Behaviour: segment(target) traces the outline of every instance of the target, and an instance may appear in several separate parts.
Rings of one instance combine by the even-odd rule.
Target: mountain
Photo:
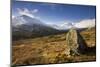
[[[41,21],[35,18],[34,18],[24,15],[20,16],[19,16],[12,19],[12,30],[13,34],[12,32],[13,36],[13,40],[14,38],[15,40],[20,38],[33,37],[44,36],[57,33],[60,31],[58,30],[53,28],[47,25]]]
[[[57,34],[65,32],[67,32],[67,30],[73,27],[76,28],[76,29],[81,31],[82,30],[87,29],[85,28],[90,28],[95,27],[95,19],[84,20],[76,23],[70,22],[66,22],[59,24],[48,24],[44,23],[40,20],[36,18],[33,18],[29,16],[25,15],[20,15],[22,16],[19,16],[12,18],[12,30],[13,34],[12,32],[13,38],[14,39],[24,38],[23,37],[25,38],[30,37],[37,37],[49,35],[53,34]]]
[[[95,19],[85,19],[87,20],[82,20],[78,22],[66,22],[68,21],[58,24],[47,24],[54,28],[60,30],[65,30],[69,29],[73,27],[77,29],[90,28],[95,27],[95,21],[96,23]]]
[[[35,24],[43,24],[41,21],[35,18],[33,18],[29,16],[25,15],[20,15],[22,16],[18,16],[14,18],[12,18],[12,26],[15,26],[16,27],[23,24],[28,25],[32,26],[30,25]]]
[[[70,23],[66,22],[65,23],[59,24],[49,24],[50,26],[56,29],[61,30],[67,30],[71,28],[72,28],[74,23]]]

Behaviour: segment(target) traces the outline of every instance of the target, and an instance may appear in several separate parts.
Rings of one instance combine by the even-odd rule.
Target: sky
[[[64,22],[75,22],[75,23],[80,21],[82,20],[91,19],[95,19],[96,17],[96,7],[94,6],[80,5],[64,4],[47,3],[41,2],[33,2],[17,1],[13,1],[12,4],[12,17],[14,17],[22,15],[27,15],[34,18],[37,18],[46,23],[53,23],[58,24]]]

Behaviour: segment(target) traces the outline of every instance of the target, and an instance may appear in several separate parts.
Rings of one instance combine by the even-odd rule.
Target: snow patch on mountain
[[[18,16],[14,18],[12,18],[12,26],[17,27],[20,25],[24,25],[22,24],[26,25],[31,26],[34,24],[41,24],[39,25],[43,24],[45,23],[43,23],[39,20],[37,18],[33,18],[29,16],[25,15],[20,15],[22,16]]]
[[[64,30],[72,28],[72,27],[77,28],[88,28],[96,26],[95,25],[95,19],[84,19],[86,20],[82,20],[78,22],[68,22],[68,21],[58,24],[47,24],[54,28],[61,30]]]
[[[62,30],[71,29],[69,28],[73,27],[73,23],[65,22],[66,23],[56,24],[49,24],[50,26],[57,29]]]

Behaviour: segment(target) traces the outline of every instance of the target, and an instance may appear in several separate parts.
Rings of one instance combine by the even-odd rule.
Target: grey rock
[[[85,44],[86,46],[86,44],[83,38],[77,30],[73,28],[71,28],[67,34],[66,36],[66,40],[67,46],[69,49],[70,56],[71,55],[80,55],[80,52],[84,51],[86,47]]]

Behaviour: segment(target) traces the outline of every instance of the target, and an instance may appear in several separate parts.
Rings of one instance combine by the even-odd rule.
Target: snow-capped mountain
[[[47,25],[41,21],[35,18],[30,17],[25,15],[21,15],[23,16],[18,16],[12,19],[12,29],[13,35],[15,38],[20,37],[34,37],[46,35],[53,34],[58,32],[59,31]]]
[[[84,20],[77,22],[73,23],[75,22],[66,22],[58,24],[47,24],[54,28],[60,30],[65,30],[69,29],[73,27],[77,29],[88,28],[95,27],[95,19],[86,19],[88,20]]]
[[[61,30],[66,30],[71,28],[75,26],[73,24],[75,23],[70,23],[66,22],[68,23],[56,24],[49,24],[50,26],[56,29]]]
[[[24,24],[26,25],[30,25],[30,26],[34,24],[43,24],[41,21],[35,18],[34,18],[24,15],[20,16],[18,16],[12,19],[12,26],[18,27],[16,26]]]
[[[32,31],[36,26],[40,27],[41,25],[44,26],[44,24],[39,20],[35,18],[29,17],[31,16],[22,15],[20,16],[18,16],[12,19],[12,27],[15,27],[13,28],[19,30],[17,29],[21,30],[19,29],[23,30]],[[34,28],[33,29],[33,27],[34,27]]]

